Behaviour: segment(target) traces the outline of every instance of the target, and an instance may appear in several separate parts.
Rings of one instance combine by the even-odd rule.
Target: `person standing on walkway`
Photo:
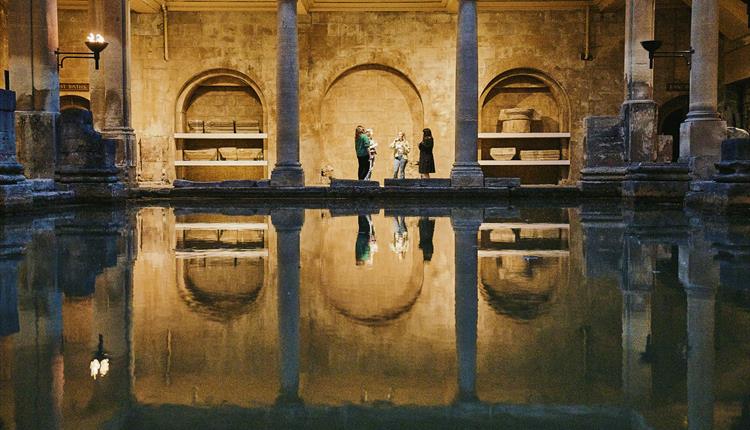
[[[408,155],[410,151],[410,146],[408,142],[405,138],[405,135],[403,131],[399,131],[397,138],[391,143],[390,148],[393,149],[394,162],[393,167],[393,179],[398,179],[396,178],[405,179],[405,170],[408,160]]]
[[[373,129],[369,128],[364,131],[369,140],[368,153],[369,151],[369,159],[368,170],[365,176],[364,180],[371,181],[372,173],[374,168],[375,156],[377,153],[377,143],[374,139],[374,133]]]
[[[356,127],[355,134],[355,149],[358,162],[358,180],[364,180],[368,172],[370,164],[370,152],[369,154],[370,141],[363,126],[360,125]]]
[[[434,143],[431,130],[428,127],[423,130],[423,138],[418,146],[420,151],[419,160],[419,172],[422,179],[430,179],[430,173],[435,173],[435,166],[433,152]]]

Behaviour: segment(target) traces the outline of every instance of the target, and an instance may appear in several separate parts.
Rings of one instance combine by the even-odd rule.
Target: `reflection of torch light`
[[[97,350],[94,354],[94,356],[90,363],[90,371],[91,377],[95,380],[99,377],[105,377],[109,371],[110,366],[109,357],[104,349],[103,342],[103,335],[99,333],[99,340]]]

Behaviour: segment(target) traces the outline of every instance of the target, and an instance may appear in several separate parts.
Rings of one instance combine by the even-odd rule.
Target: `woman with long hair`
[[[410,147],[409,142],[406,140],[404,131],[399,131],[396,138],[390,145],[390,147],[393,151],[394,160],[393,169],[393,179],[398,179],[396,178],[405,179],[405,170],[408,160],[408,155],[410,151]]]
[[[358,162],[358,180],[364,180],[369,170],[370,161],[369,163],[370,155],[369,150],[370,142],[368,137],[365,132],[365,128],[359,124],[355,130],[355,149]]]
[[[428,179],[430,178],[430,173],[435,173],[435,166],[433,154],[434,141],[432,136],[432,132],[428,127],[423,130],[423,138],[418,146],[420,151],[419,158],[419,171],[421,178]]]

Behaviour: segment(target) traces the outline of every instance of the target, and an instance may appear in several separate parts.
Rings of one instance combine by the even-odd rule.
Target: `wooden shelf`
[[[230,161],[211,161],[213,160],[205,161],[190,161],[176,160],[174,165],[178,167],[203,166],[224,167],[251,166],[268,166],[268,161],[264,160],[252,160]]]
[[[229,140],[246,139],[255,140],[266,139],[269,135],[266,133],[176,133],[172,136],[176,139],[194,139],[217,140]]]
[[[570,138],[571,134],[568,132],[556,132],[552,133],[548,132],[538,132],[534,133],[478,133],[478,139],[551,139]]]
[[[178,230],[225,230],[229,231],[233,230],[240,231],[240,230],[245,231],[250,230],[254,231],[261,230],[268,230],[268,225],[264,223],[232,223],[228,222],[226,223],[176,223],[175,228]]]
[[[545,230],[563,229],[568,230],[571,226],[568,224],[542,223],[481,223],[480,230],[509,229],[522,229]]]
[[[525,256],[548,257],[558,257],[569,256],[569,250],[518,250],[510,249],[508,250],[478,250],[478,257],[481,258],[485,257],[490,258],[505,256]]]
[[[479,160],[478,162],[480,165],[497,166],[570,166],[570,160]]]
[[[213,257],[253,258],[261,258],[268,257],[269,254],[268,249],[197,249],[193,250],[182,250],[174,252],[177,259],[187,259]]]

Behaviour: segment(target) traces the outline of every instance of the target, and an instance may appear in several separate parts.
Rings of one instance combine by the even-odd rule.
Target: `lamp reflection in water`
[[[103,335],[99,333],[99,338],[97,350],[94,355],[90,363],[90,367],[91,377],[95,380],[102,377],[106,376],[109,371],[110,367],[109,355],[107,353],[104,349],[103,340]]]

